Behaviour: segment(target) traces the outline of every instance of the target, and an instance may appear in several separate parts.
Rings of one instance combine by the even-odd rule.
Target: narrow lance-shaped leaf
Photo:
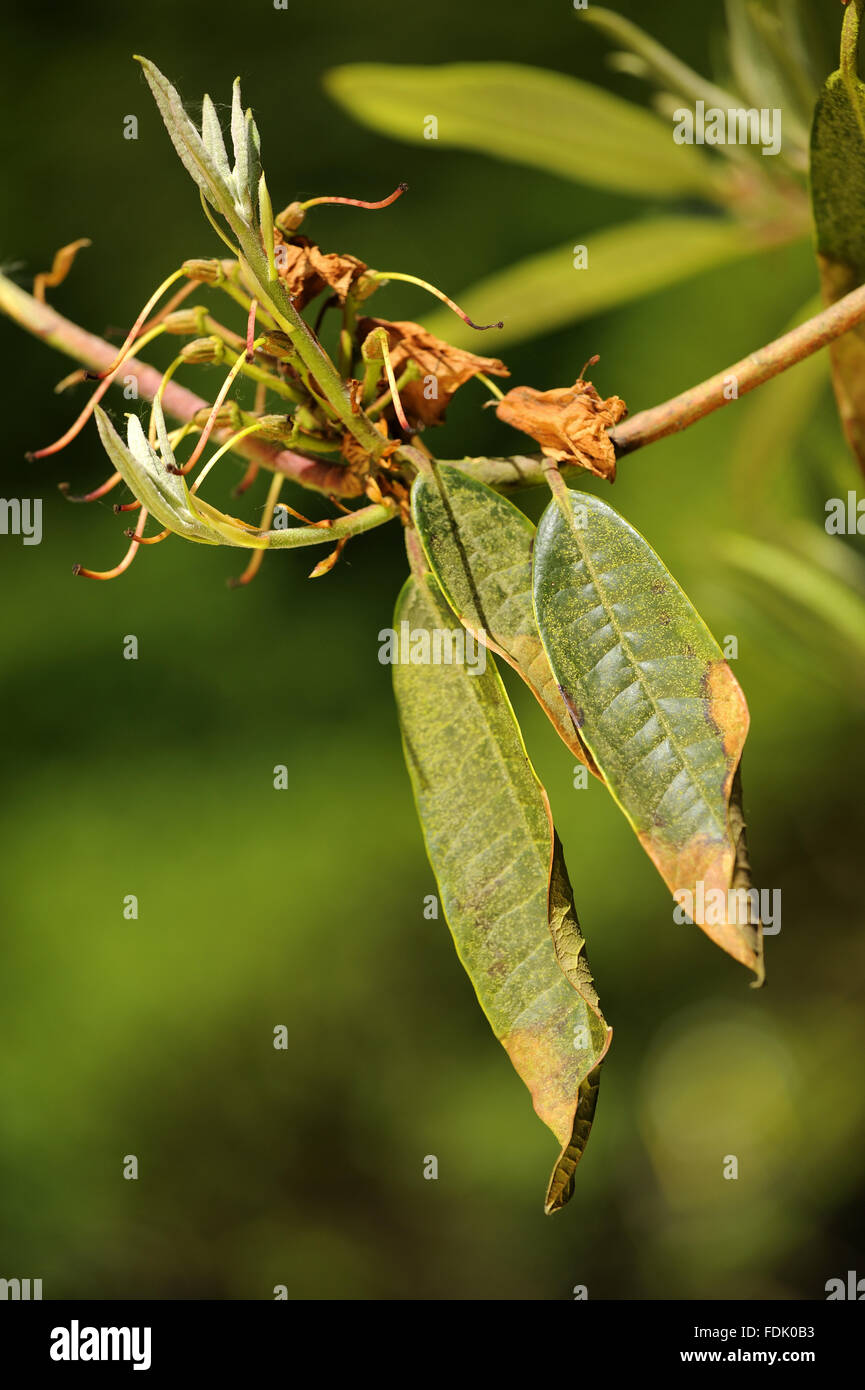
[[[600,1068],[612,1035],[600,1012],[558,840],[553,832],[547,799],[529,761],[512,710],[491,658],[482,673],[470,674],[466,665],[422,661],[434,651],[433,643],[458,625],[431,576],[407,581],[396,605],[395,633],[411,635],[404,660],[394,664],[394,685],[407,764],[441,900],[458,952],[492,1028],[530,1092],[535,1109],[562,1146],[547,1190],[546,1211],[559,1210],[571,1196],[575,1168],[587,1142],[596,1103]]]
[[[858,41],[858,17],[856,4],[851,3],[845,16],[841,68],[828,78],[816,106],[811,138],[811,192],[816,231],[816,247],[824,303],[832,304],[865,281],[865,87],[856,70],[856,52]],[[859,325],[829,345],[836,399],[846,438],[861,468],[865,471],[865,328]]]
[[[552,667],[574,721],[613,794],[674,896],[711,939],[763,981],[762,933],[751,912],[751,901],[729,891],[750,887],[737,773],[750,719],[744,695],[714,638],[655,552],[628,522],[596,496],[570,491],[572,517],[553,501],[539,524],[534,556],[534,596],[538,627]]]
[[[185,111],[179,94],[170,82],[148,58],[137,55],[171,140],[182,163],[214,208],[225,216],[236,232],[242,225],[235,209],[233,191],[224,175],[224,170],[218,146],[211,152],[209,145],[215,134],[210,113],[202,114],[207,144]]]
[[[669,126],[651,113],[599,87],[561,73],[518,64],[485,62],[430,66],[392,66],[367,62],[339,67],[329,71],[324,82],[330,95],[375,130],[413,142],[424,142],[430,112],[435,114],[437,140],[442,144],[472,149],[546,170],[577,182],[658,197],[698,194],[724,198],[727,179],[698,148],[674,145]]]
[[[634,300],[722,264],[759,252],[752,230],[723,217],[712,218],[673,214],[646,218],[594,232],[582,238],[578,230],[570,242],[529,257],[491,275],[460,293],[459,299],[473,319],[504,318],[504,328],[495,334],[496,350]],[[470,345],[472,330],[445,313],[436,312],[423,318],[428,330],[460,346]],[[589,275],[575,269],[583,241]]]
[[[443,490],[432,473],[419,474],[412,489],[413,516],[426,558],[453,611],[468,630],[505,658],[523,677],[568,748],[595,773],[599,775],[573,724],[560,693],[537,630],[532,597],[532,551],[536,527],[511,502],[450,464],[437,464]]]

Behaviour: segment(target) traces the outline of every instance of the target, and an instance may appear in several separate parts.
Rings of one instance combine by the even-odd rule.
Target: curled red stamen
[[[128,568],[135,556],[141,543],[141,536],[148,517],[148,511],[143,507],[129,548],[123,559],[112,569],[105,571],[93,571],[76,564],[73,568],[73,575],[101,581],[116,578]]]
[[[408,190],[409,185],[405,182],[401,182],[393,192],[386,198],[376,201],[371,201],[335,196],[327,196],[315,198],[305,202],[301,205],[305,210],[315,206],[329,204],[340,204],[368,210],[378,210],[390,206]]]
[[[66,497],[68,501],[75,503],[88,503],[99,499],[104,496],[120,483],[122,476],[118,473],[114,473],[101,485],[87,494],[81,495],[71,495],[68,490],[71,484],[65,482],[58,484],[58,488]]]

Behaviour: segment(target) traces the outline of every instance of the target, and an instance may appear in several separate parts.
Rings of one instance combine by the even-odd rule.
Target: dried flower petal
[[[417,365],[421,379],[408,381],[400,387],[401,400],[409,418],[423,425],[434,425],[442,422],[447,406],[460,386],[479,373],[503,376],[510,374],[506,366],[498,359],[480,356],[454,346],[436,337],[418,324],[408,321],[393,322],[376,318],[364,318],[358,322],[358,335],[361,340],[377,327],[385,330],[394,371],[397,377],[411,361]]]
[[[505,395],[495,408],[498,418],[527,434],[538,442],[546,456],[559,462],[582,467],[599,477],[614,481],[616,471],[616,454],[607,431],[618,423],[628,411],[625,402],[618,397],[602,398],[591,383],[580,378],[569,388],[557,388],[542,392],[526,386],[514,388]]]

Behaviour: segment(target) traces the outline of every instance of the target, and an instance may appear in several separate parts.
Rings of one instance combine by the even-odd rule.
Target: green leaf
[[[691,195],[721,198],[728,184],[718,168],[698,148],[675,145],[669,125],[643,109],[596,86],[553,71],[509,63],[463,63],[439,66],[394,66],[362,62],[333,69],[325,76],[326,91],[359,119],[378,131],[412,142],[424,142],[426,119],[436,117],[438,142],[537,167],[574,181],[658,198]]]
[[[215,508],[190,492],[184,477],[169,472],[165,462],[175,463],[166,431],[160,403],[154,400],[153,405],[162,457],[150,446],[137,415],[129,415],[127,444],[123,443],[101,406],[95,408],[97,427],[104,447],[115,469],[120,473],[130,490],[163,526],[187,539],[200,543],[261,550],[295,548],[331,543],[369,530],[394,518],[396,511],[392,505],[372,505],[340,517],[328,526],[295,526],[262,531]]]
[[[220,123],[213,102],[209,95],[205,94],[202,101],[202,139],[207,152],[226,186],[230,183],[231,173]]]
[[[747,860],[738,790],[733,788],[749,723],[745,698],[714,638],[654,551],[632,526],[596,496],[571,491],[572,518],[566,518],[556,501],[549,505],[539,525],[534,557],[534,597],[538,625],[552,668],[575,723],[610,789],[674,896],[689,892],[695,907],[703,900],[707,911],[691,914],[708,936],[762,980],[761,932],[726,896],[730,889],[747,886]]]
[[[553,831],[547,799],[526,754],[510,704],[491,658],[482,674],[470,675],[465,665],[396,663],[392,670],[405,754],[430,860],[457,950],[492,1028],[530,1092],[536,1112],[562,1145],[548,1188],[545,1210],[561,1209],[573,1191],[574,1171],[588,1139],[597,1097],[600,1067],[612,1035],[600,1012],[558,840]],[[398,599],[393,626],[419,635],[451,630],[456,622],[432,576],[408,580]]]
[[[739,105],[737,99],[730,93],[709,82],[630,20],[594,3],[580,15],[581,23],[588,23],[599,29],[608,37],[620,43],[639,59],[644,75],[651,75],[665,91],[684,97],[691,101],[704,100],[707,106],[719,106],[725,109]]]
[[[817,255],[824,303],[833,303],[865,281],[865,87],[856,70],[858,38],[858,14],[856,4],[850,3],[844,21],[841,68],[828,78],[816,107],[811,138],[811,190],[816,232]],[[829,346],[835,392],[842,424],[849,444],[861,467],[865,472],[865,328],[860,326],[844,334]]]
[[[825,630],[833,630],[841,637],[847,649],[862,658],[865,654],[865,605],[862,595],[849,587],[850,574],[840,577],[829,570],[836,552],[842,563],[846,552],[844,545],[821,530],[806,528],[804,536],[794,535],[812,553],[804,554],[749,536],[731,534],[720,539],[719,551],[723,558],[757,581],[760,587],[771,586],[796,605],[810,612]],[[851,550],[849,559],[853,576],[859,577],[853,567],[858,556]]]
[[[536,527],[508,500],[449,464],[437,464],[440,487],[434,473],[418,474],[412,489],[412,514],[427,560],[452,609],[468,630],[507,660],[524,679],[568,748],[597,775],[597,770],[587,754],[559,692],[536,626],[532,594],[532,552]]]
[[[460,295],[459,301],[469,315],[483,322],[504,320],[504,328],[495,333],[495,348],[519,342],[620,305],[676,283],[702,271],[755,252],[753,231],[723,217],[669,216],[648,218],[586,235],[587,269],[575,269],[575,241],[527,258],[483,280]],[[423,318],[430,331],[457,345],[477,348],[478,335],[446,310]]]
[[[191,540],[206,544],[220,544],[220,537],[193,510],[185,480],[169,472],[163,461],[150,446],[137,416],[130,415],[128,421],[128,444],[124,445],[104,410],[97,405],[95,415],[100,438],[111,461],[130,489],[150,514],[171,530]],[[159,402],[154,402],[154,409],[160,418]],[[165,457],[173,462],[173,454]]]
[[[149,59],[136,55],[137,61],[141,64],[167,130],[177,153],[186,169],[215,209],[225,216],[235,230],[237,221],[233,191],[224,176],[218,148],[212,153],[186,113],[180,95],[168,80]],[[207,121],[208,142],[213,136],[213,124],[208,114]]]

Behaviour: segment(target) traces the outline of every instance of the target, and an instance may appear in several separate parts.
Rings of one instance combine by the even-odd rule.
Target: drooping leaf
[[[725,217],[702,217],[681,215],[651,217],[574,238],[573,242],[536,254],[488,277],[459,294],[459,301],[472,317],[482,322],[502,319],[505,327],[487,336],[494,339],[496,350],[629,302],[708,269],[755,253],[754,232]],[[444,310],[424,319],[431,331],[463,346],[476,346],[485,339]],[[574,268],[576,244],[586,245],[587,269]]]
[[[845,16],[841,67],[828,78],[816,106],[811,137],[811,192],[816,231],[817,256],[824,302],[829,306],[865,281],[865,86],[857,74],[858,17],[855,4],[850,4]],[[847,440],[861,467],[865,472],[865,328],[859,325],[829,345],[836,401]]]
[[[721,171],[696,147],[674,145],[668,125],[649,112],[596,86],[553,71],[516,64],[487,62],[429,66],[393,66],[363,62],[335,68],[326,75],[325,86],[331,96],[373,129],[411,142],[424,142],[427,118],[436,119],[438,142],[538,167],[581,184],[595,185],[658,198],[687,195],[722,196],[727,184]]]
[[[538,627],[552,667],[575,724],[613,794],[673,894],[689,893],[696,910],[692,918],[723,949],[763,979],[761,932],[727,895],[731,888],[747,887],[747,858],[736,778],[749,721],[745,697],[714,638],[655,552],[628,522],[596,496],[570,491],[571,518],[553,501],[539,524],[534,556],[534,598]]]
[[[441,463],[437,466],[443,489],[431,473],[418,474],[412,489],[412,513],[426,558],[453,611],[472,634],[505,658],[523,677],[568,748],[596,774],[597,770],[582,744],[559,691],[537,629],[532,600],[532,551],[536,527],[510,501],[451,465]]]
[[[464,664],[394,664],[394,686],[407,762],[430,861],[439,886],[442,905],[460,957],[493,1030],[531,1094],[535,1110],[562,1146],[546,1193],[547,1212],[561,1208],[572,1193],[575,1168],[587,1142],[596,1103],[600,1068],[612,1035],[599,1010],[559,843],[552,827],[547,798],[528,759],[512,710],[491,658],[482,674],[471,675]],[[404,623],[419,644],[423,634],[452,630],[457,623],[431,575],[407,581],[397,603],[394,625],[399,634]]]

